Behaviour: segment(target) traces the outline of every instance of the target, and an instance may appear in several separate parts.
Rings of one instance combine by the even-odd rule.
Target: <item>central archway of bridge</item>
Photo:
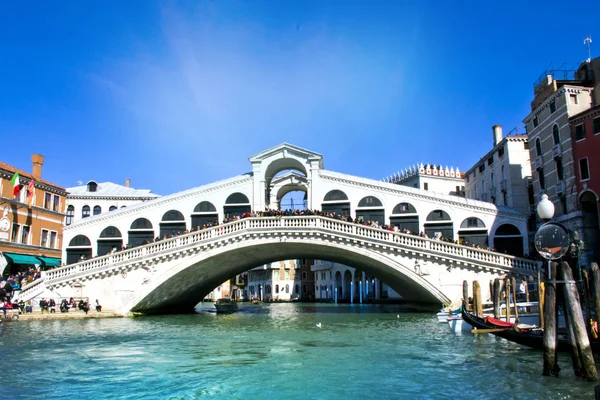
[[[185,262],[177,272],[143,296],[131,311],[146,313],[179,313],[192,310],[201,300],[217,286],[236,275],[258,266],[277,261],[293,259],[316,259],[335,262],[359,269],[387,284],[403,296],[406,302],[437,305],[449,300],[444,294],[423,280],[410,268],[384,256],[358,247],[339,245],[327,243],[282,242],[248,244],[240,243],[230,249],[210,257],[197,256]]]

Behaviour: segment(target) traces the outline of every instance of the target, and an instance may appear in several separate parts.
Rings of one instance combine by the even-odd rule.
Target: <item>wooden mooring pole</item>
[[[478,281],[473,281],[473,296],[474,314],[478,316],[479,317],[483,317],[482,301],[481,296],[481,289],[480,285]]]
[[[543,343],[544,347],[543,368],[543,376],[549,376],[558,377],[560,369],[557,358],[557,342],[556,309],[556,284],[551,280],[556,278],[557,265],[555,261],[550,264],[550,272],[546,286],[545,284],[544,307],[544,332]]]
[[[510,299],[511,297],[510,292],[510,288],[511,284],[510,283],[510,277],[507,276],[505,279],[505,293],[506,313],[506,321],[510,323]]]
[[[515,325],[519,324],[519,319],[517,303],[516,281],[516,280],[513,276],[511,279],[511,283],[513,299],[513,303],[515,307],[514,312],[515,310]]]
[[[591,272],[592,276],[591,289],[592,297],[594,302],[595,320],[597,329],[600,324],[600,269],[597,263],[593,262],[591,265]],[[591,317],[588,313],[588,318],[592,319]]]
[[[493,300],[492,298],[494,310],[494,318],[499,319],[500,317],[500,303],[501,295],[500,297],[501,291],[501,281],[499,278],[495,278],[494,281]]]
[[[466,311],[470,311],[469,306],[469,295],[468,297],[469,289],[469,285],[467,281],[463,281],[463,306],[465,310]]]
[[[574,280],[572,270],[567,262],[560,262],[560,276],[566,283],[564,289],[565,296],[564,299],[565,309],[569,309],[569,316],[573,318],[568,322],[573,326],[567,331],[573,331],[575,335],[580,360],[582,368],[580,372],[580,376],[589,381],[598,381],[597,371],[590,344],[585,322],[583,316],[579,294],[576,283]]]
[[[544,330],[544,314],[545,292],[545,283],[543,282],[539,282],[538,287],[538,302],[539,320],[540,318],[539,327]]]

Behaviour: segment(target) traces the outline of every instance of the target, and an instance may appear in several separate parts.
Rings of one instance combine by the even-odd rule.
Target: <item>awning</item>
[[[40,260],[34,256],[22,254],[7,253],[3,253],[5,257],[6,257],[8,261],[17,264],[41,264]]]
[[[60,266],[61,264],[61,259],[57,258],[47,257],[41,256],[36,257],[41,260],[45,265],[46,266]]]

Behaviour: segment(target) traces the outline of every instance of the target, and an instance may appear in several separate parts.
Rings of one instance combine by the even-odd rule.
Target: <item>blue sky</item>
[[[505,132],[521,125],[529,111],[533,83],[550,62],[580,62],[588,56],[582,39],[589,34],[599,43],[592,43],[592,58],[600,47],[600,5],[588,1],[584,7],[562,1],[527,2],[339,1],[212,1],[4,2],[0,3],[0,135],[3,145],[0,160],[30,172],[32,152],[46,156],[43,178],[65,187],[75,186],[80,179],[123,183],[128,176],[133,186],[167,194],[248,172],[250,156],[285,141],[323,154],[325,169],[377,179],[421,161],[468,168],[490,149],[492,141],[491,125],[502,124]]]

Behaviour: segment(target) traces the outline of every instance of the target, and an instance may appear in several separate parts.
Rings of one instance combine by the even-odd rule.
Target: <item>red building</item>
[[[576,176],[576,188],[578,195],[578,204],[579,210],[582,214],[582,231],[584,243],[584,252],[588,257],[589,261],[599,261],[600,252],[599,245],[599,218],[600,182],[600,104],[572,117],[569,120],[572,135],[574,168]]]

